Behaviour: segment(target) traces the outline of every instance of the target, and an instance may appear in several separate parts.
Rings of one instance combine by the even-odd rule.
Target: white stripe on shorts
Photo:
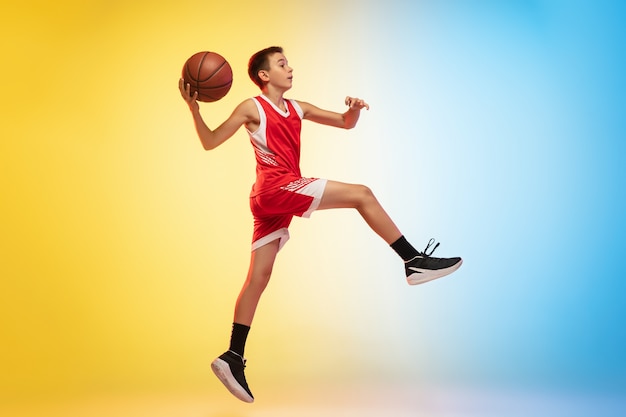
[[[295,191],[296,193],[313,197],[313,200],[307,211],[300,217],[309,218],[314,211],[318,208],[322,198],[327,183],[327,179],[316,179],[316,180]]]
[[[251,250],[253,251],[279,238],[279,246],[278,250],[280,251],[285,244],[289,240],[290,236],[287,228],[282,228],[265,236],[257,240],[252,243]]]

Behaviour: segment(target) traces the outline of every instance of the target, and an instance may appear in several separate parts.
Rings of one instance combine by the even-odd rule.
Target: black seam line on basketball
[[[200,83],[201,82],[206,82],[209,80],[218,73],[220,72],[225,65],[226,63],[226,61],[224,61],[214,72],[205,79],[197,81]],[[201,61],[201,65],[202,67],[202,63]],[[198,74],[198,78],[199,80],[199,76]],[[204,56],[203,59],[204,61]]]
[[[224,96],[217,95],[213,95],[208,92],[199,92],[199,96],[210,99],[214,101],[216,101],[222,98]]]
[[[183,77],[185,83],[190,85],[190,94],[193,96],[194,91],[195,87],[195,81],[191,72],[189,63],[185,66],[185,73]]]
[[[215,87],[200,86],[197,91],[212,92],[218,92],[221,90],[225,89],[229,89],[232,85],[232,83],[226,83],[228,84],[213,86]]]
[[[232,85],[232,82],[228,82],[228,83],[218,86],[208,86],[210,87],[205,86],[199,87],[198,90],[210,90],[224,88],[229,86]]]
[[[199,77],[200,79],[200,73],[205,59],[210,52],[205,52],[198,66],[197,72],[197,76],[195,78],[196,85],[195,87],[196,91],[198,91],[200,86],[200,82]]]

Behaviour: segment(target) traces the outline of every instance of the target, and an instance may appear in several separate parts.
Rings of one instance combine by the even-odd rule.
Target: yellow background
[[[210,49],[226,56],[234,70],[234,84],[228,96],[216,104],[202,105],[208,123],[213,126],[225,119],[238,102],[259,92],[246,76],[246,61],[253,51],[275,44],[283,46],[297,77],[291,97],[302,96],[320,106],[341,111],[344,96],[365,94],[351,88],[363,82],[349,74],[352,38],[336,36],[329,55],[330,28],[316,43],[323,8],[277,2],[210,2],[29,1],[2,6],[2,115],[0,155],[2,164],[1,249],[1,296],[2,335],[0,385],[4,397],[11,401],[99,392],[172,388],[194,386],[223,390],[209,373],[209,361],[227,347],[234,301],[247,270],[251,229],[247,198],[254,174],[254,158],[243,129],[219,150],[204,153],[193,130],[191,118],[176,88],[183,62],[194,52]],[[299,373],[312,379],[331,374],[337,365],[349,376],[356,343],[347,329],[364,314],[356,306],[368,300],[345,299],[358,276],[389,265],[333,267],[336,261],[346,259],[346,249],[357,247],[364,241],[378,241],[354,213],[320,214],[316,226],[295,220],[290,244],[285,248],[251,334],[248,355],[254,361],[257,384]],[[320,139],[304,148],[303,169],[310,175],[352,180],[344,162],[351,149],[358,152],[357,133],[336,132],[307,126],[303,134]],[[382,250],[397,275],[403,273],[395,255]],[[385,283],[367,289],[366,297],[378,297]],[[323,14],[323,20],[332,27],[332,15]],[[292,19],[296,7],[302,19]],[[340,63],[337,50],[347,54]]]

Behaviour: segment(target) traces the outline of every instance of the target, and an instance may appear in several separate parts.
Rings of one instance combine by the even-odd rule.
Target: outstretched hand
[[[352,110],[361,110],[362,108],[366,108],[366,110],[369,110],[369,106],[364,100],[347,96],[345,100],[345,104]]]
[[[191,109],[198,109],[199,107],[197,100],[198,94],[196,90],[193,95],[189,92],[191,87],[189,83],[184,82],[183,78],[179,78],[179,89],[182,97]]]

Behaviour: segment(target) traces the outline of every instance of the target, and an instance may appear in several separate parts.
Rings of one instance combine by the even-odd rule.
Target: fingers
[[[363,108],[366,108],[366,110],[369,110],[369,106],[364,100],[347,96],[344,103],[352,109],[357,109],[359,110]]]
[[[187,100],[188,96],[190,95],[189,93],[190,89],[190,85],[189,83],[185,84],[184,79],[180,77],[178,85],[179,86],[179,90],[184,99]]]
[[[193,96],[191,93],[191,88],[190,83],[185,83],[183,78],[179,78],[179,89],[184,100],[189,103],[193,101],[197,100],[198,94],[198,90],[194,91]]]

